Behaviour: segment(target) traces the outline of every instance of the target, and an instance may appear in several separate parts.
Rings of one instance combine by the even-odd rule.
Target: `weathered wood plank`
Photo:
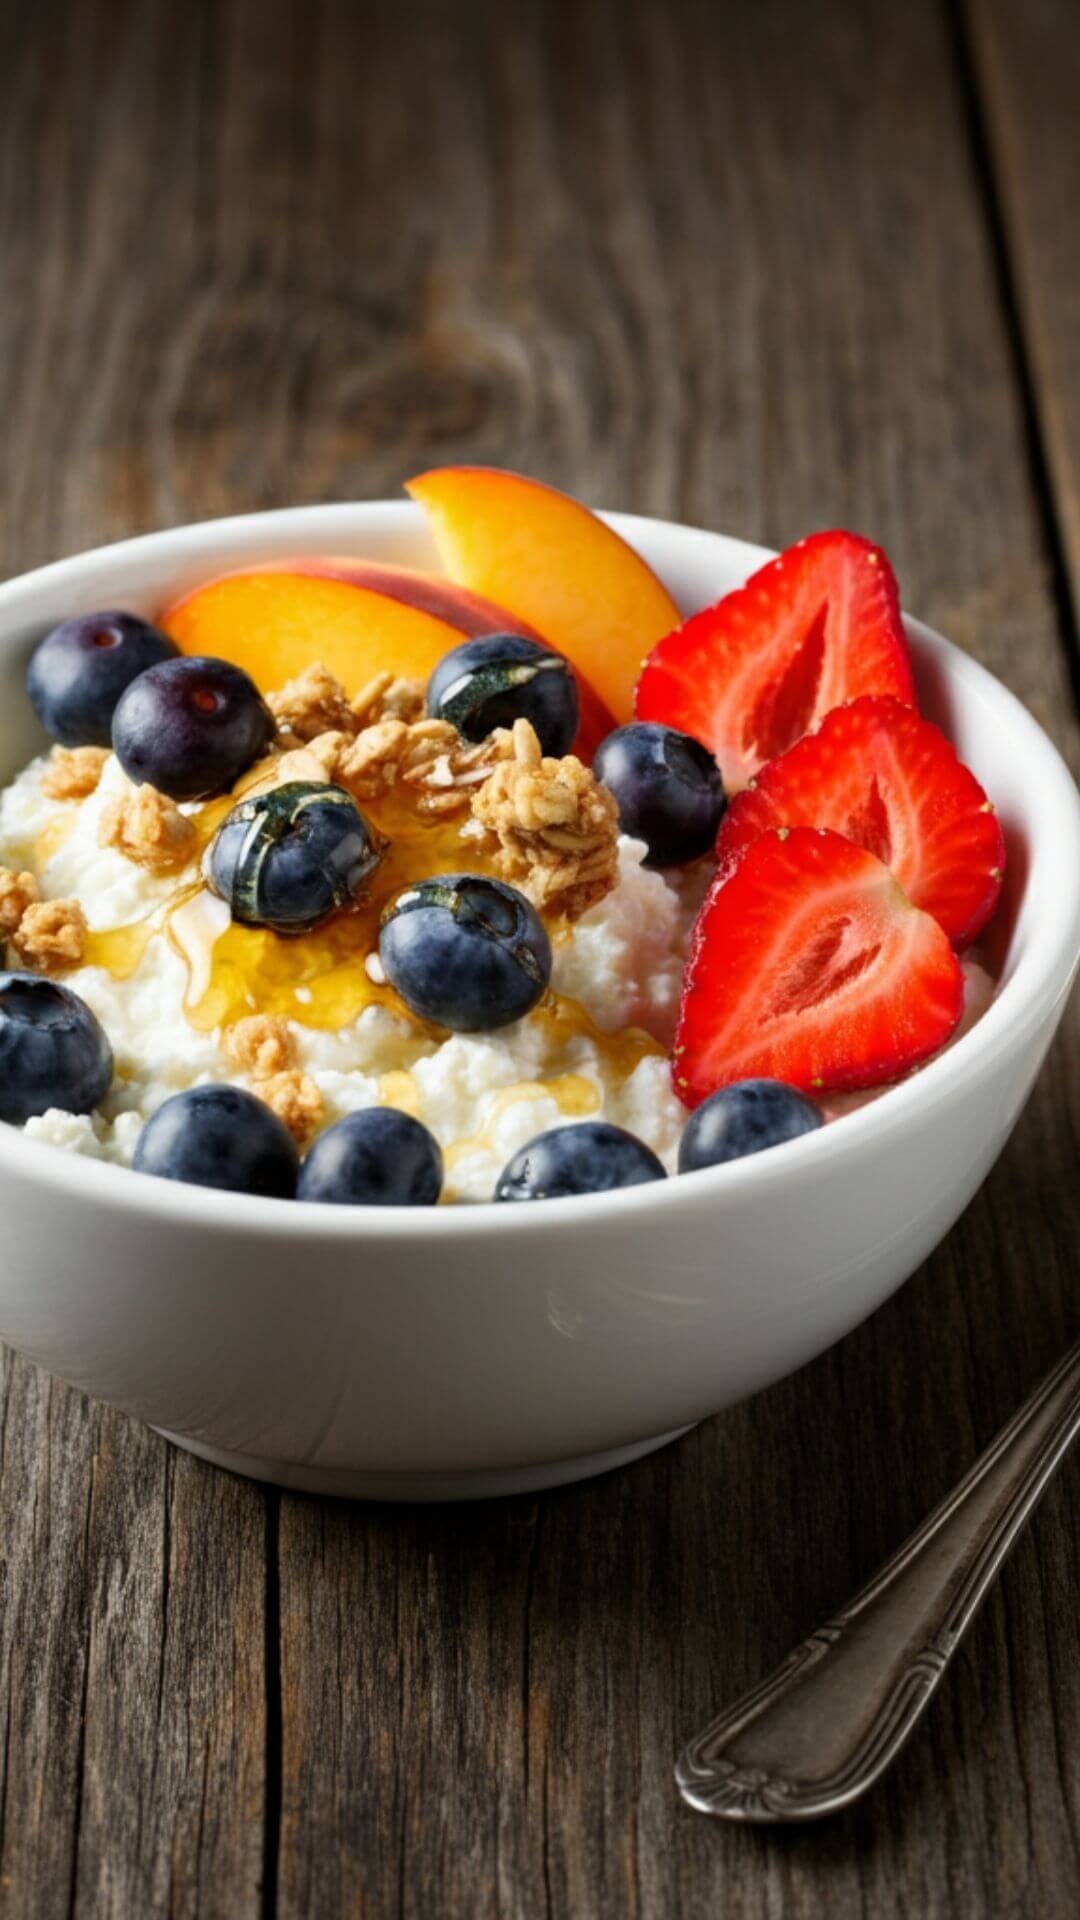
[[[3,1371],[3,1444],[0,1456],[0,1689],[6,1729],[0,1766],[0,1914],[54,1916],[242,1916],[256,1914],[263,1860],[264,1672],[263,1495],[172,1450],[155,1436],[8,1356]]]
[[[74,1910],[89,1915],[176,1914],[221,1917],[256,1913],[262,1872],[265,1747],[264,1497],[256,1490],[215,1472],[123,1420],[101,1419],[90,1509],[90,1626]]]
[[[1080,187],[1080,26],[1073,0],[1025,0],[1021,7],[1004,0],[968,0],[966,14],[989,149],[990,167],[1000,199],[1020,329],[1030,370],[1037,433],[1042,445],[1071,590],[1074,645],[1080,605],[1080,261],[1075,236]]]
[[[3,1360],[0,1494],[0,1914],[23,1916],[214,1916],[237,1920],[260,1912],[265,1748],[265,1496],[257,1489],[203,1468],[146,1431],[8,1356]],[[160,496],[145,479],[170,473],[168,413],[160,414],[161,342],[139,332],[161,268],[196,275],[174,208],[197,173],[198,33],[177,65],[168,9],[50,5],[4,12],[0,27],[0,373],[6,454],[0,474],[0,569],[4,572],[170,516],[165,481]],[[141,359],[128,356],[133,332],[142,339]]]
[[[0,1465],[0,1691],[5,1711],[0,1788],[0,1912],[27,1911],[37,1895],[58,1914],[65,1913],[74,1872],[77,1816],[83,1761],[83,1734],[88,1632],[86,1529],[92,1490],[96,1410],[81,1396],[70,1392],[6,1353],[0,1378],[3,1395]]]

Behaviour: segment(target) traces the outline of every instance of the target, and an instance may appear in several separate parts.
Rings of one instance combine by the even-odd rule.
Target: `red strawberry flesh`
[[[761,568],[745,585],[693,617],[659,643],[647,659],[636,693],[636,717],[666,724],[697,737],[715,753],[730,792],[743,787],[761,766],[785,751],[835,707],[865,694],[889,695],[914,705],[914,689],[894,573],[881,549],[857,535],[836,530],[807,537]]]
[[[963,1013],[963,973],[946,936],[934,918],[911,905],[891,873],[874,855],[831,831],[798,828],[765,832],[749,846],[732,872],[718,874],[694,929],[673,1058],[676,1093],[691,1108],[723,1085],[748,1077],[778,1078],[809,1094],[886,1085],[918,1066],[945,1044]]]
[[[725,817],[717,843],[718,863],[728,871],[752,842],[766,829],[796,826],[828,827],[845,835],[887,864],[912,903],[935,917],[957,947],[976,939],[995,908],[1006,859],[1001,827],[983,789],[939,729],[893,698],[865,697],[830,713],[817,730],[759,772],[751,786],[736,797]]]

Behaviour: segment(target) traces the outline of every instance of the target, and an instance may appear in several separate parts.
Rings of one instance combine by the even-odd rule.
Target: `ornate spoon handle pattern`
[[[683,1752],[675,1772],[682,1795],[696,1809],[730,1819],[760,1823],[808,1820],[842,1808],[861,1796],[888,1766],[919,1720],[1006,1555],[1080,1430],[1080,1341],[1057,1365],[949,1496],[843,1612],[810,1636],[772,1675],[711,1723]]]

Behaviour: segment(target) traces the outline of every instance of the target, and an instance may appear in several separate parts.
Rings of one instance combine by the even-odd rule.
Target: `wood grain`
[[[1080,602],[1080,284],[1075,268],[1075,231],[1080,192],[1080,24],[1073,0],[1026,0],[1022,8],[1003,0],[969,0],[969,27],[990,162],[999,200],[1017,322],[1030,379],[1033,426],[1045,464],[1049,511],[1060,533],[1063,600],[1076,669],[1080,673],[1077,633]]]
[[[44,1],[0,14],[0,376],[8,455],[0,472],[0,548],[9,571],[130,530],[258,505],[387,493],[420,464],[465,457],[523,466],[601,503],[672,515],[778,544],[816,525],[851,523],[885,541],[910,604],[1002,673],[1080,767],[1080,740],[1053,593],[1053,532],[1033,450],[962,33],[937,0],[718,9],[705,0],[452,5],[449,0]],[[262,1491],[206,1469],[14,1360],[3,1373],[0,1915],[316,1914],[657,1916],[842,1920],[1067,1914],[1080,1898],[1080,1696],[1076,1474],[1049,1497],[913,1749],[865,1806],[812,1832],[780,1837],[712,1827],[677,1806],[670,1771],[680,1738],[843,1600],[944,1491],[1076,1329],[1080,1028],[1073,1014],[1011,1147],[945,1248],[870,1323],[812,1366],[629,1472],[542,1498],[460,1509],[364,1509]],[[1076,289],[1080,258],[1063,229],[1053,271]]]
[[[7,1355],[4,1360],[2,1452],[0,1456],[0,1694],[6,1716],[0,1794],[0,1914],[16,1916],[76,1913],[126,1920],[135,1915],[219,1916],[225,1920],[257,1914],[263,1862],[265,1728],[264,1499],[256,1490],[176,1453],[154,1435]]]

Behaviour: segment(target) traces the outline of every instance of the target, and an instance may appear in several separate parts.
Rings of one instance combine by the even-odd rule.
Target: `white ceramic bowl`
[[[909,622],[925,711],[944,724],[997,803],[1009,844],[1009,878],[992,949],[1001,988],[982,1021],[948,1053],[868,1109],[758,1157],[659,1185],[543,1205],[407,1212],[303,1206],[174,1185],[68,1155],[0,1126],[0,1337],[74,1384],[154,1425],[205,1458],[294,1487],[384,1498],[452,1498],[542,1488],[627,1461],[808,1361],[873,1311],[924,1259],[969,1202],[1013,1127],[1060,1018],[1080,951],[1080,799],[1060,757],[1033,719],[992,676],[941,638]],[[404,503],[279,511],[164,532],[65,560],[0,587],[0,775],[7,779],[38,745],[21,687],[29,644],[62,617],[110,604],[150,613],[201,578],[266,557],[327,551],[433,566],[420,510]],[[767,556],[760,549],[718,535],[635,517],[611,516],[689,612],[737,584]]]

